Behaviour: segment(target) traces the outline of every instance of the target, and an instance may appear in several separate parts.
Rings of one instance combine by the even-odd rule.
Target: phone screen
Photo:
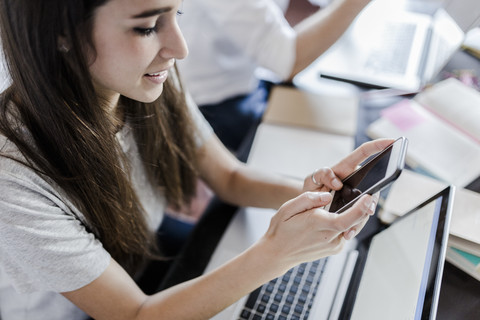
[[[369,189],[385,177],[387,171],[392,150],[392,146],[389,146],[381,155],[375,157],[369,161],[353,174],[349,176],[344,180],[342,189],[335,192],[330,206],[329,211],[336,212],[344,206]]]

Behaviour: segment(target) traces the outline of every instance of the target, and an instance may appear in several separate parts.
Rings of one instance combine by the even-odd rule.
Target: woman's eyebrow
[[[145,18],[155,16],[172,10],[172,8],[168,7],[166,8],[152,9],[144,11],[138,14],[133,15],[132,18],[136,19],[141,18]]]

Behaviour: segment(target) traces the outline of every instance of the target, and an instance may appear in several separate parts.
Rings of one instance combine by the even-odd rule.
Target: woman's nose
[[[178,25],[179,24],[174,24],[162,37],[162,39],[158,39],[162,42],[163,46],[160,51],[160,55],[164,58],[168,59],[173,58],[178,60],[183,59],[188,55],[188,48],[185,40]]]

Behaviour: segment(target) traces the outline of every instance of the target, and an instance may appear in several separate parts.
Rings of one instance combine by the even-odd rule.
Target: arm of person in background
[[[343,34],[363,8],[371,1],[369,0],[334,0],[331,4],[315,13],[297,24],[294,28],[297,36],[296,39],[295,63],[289,77],[289,80],[309,65],[330,47]]]
[[[204,0],[202,4],[205,13],[220,27],[222,33],[230,42],[235,44],[235,50],[241,50],[259,65],[272,71],[284,80],[292,79],[296,74],[304,69],[329,48],[346,30],[358,14],[372,0],[334,0],[327,6],[319,10],[301,21],[292,28],[279,7],[273,0]]]

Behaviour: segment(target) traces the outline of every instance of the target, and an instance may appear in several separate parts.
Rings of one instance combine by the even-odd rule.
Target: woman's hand
[[[345,240],[351,239],[359,232],[375,209],[375,197],[368,195],[363,196],[355,205],[341,214],[332,213],[320,208],[331,202],[331,195],[326,192],[306,192],[284,204],[272,219],[268,230],[260,242],[266,245],[269,253],[275,261],[275,266],[279,267],[279,274],[302,262],[314,260],[340,252],[343,247]]]
[[[342,160],[331,168],[326,168],[328,167],[318,169],[304,179],[303,191],[324,191],[329,192],[332,190],[339,190],[342,186],[341,180],[345,178],[357,168],[360,163],[361,163],[369,157],[383,150],[395,140],[392,139],[379,139],[370,141],[363,144]]]
[[[349,155],[331,168],[323,168],[315,170],[311,175],[305,178],[303,187],[304,191],[313,190],[328,192],[332,190],[340,190],[343,185],[340,181],[344,179],[356,169],[358,165],[371,156],[381,151],[391,144],[395,140],[391,139],[378,139],[372,141],[366,142],[356,149]],[[363,228],[367,221],[366,219],[358,224],[353,226],[344,232],[344,237],[349,239],[356,235]],[[372,196],[371,210],[372,214],[375,212],[376,204],[378,203],[379,193],[377,193]]]

